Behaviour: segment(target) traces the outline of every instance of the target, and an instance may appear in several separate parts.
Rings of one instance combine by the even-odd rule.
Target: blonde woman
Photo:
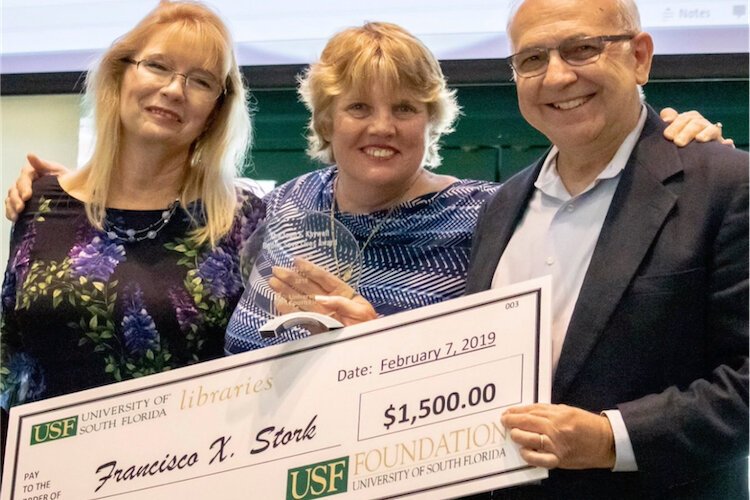
[[[87,79],[87,97],[93,106],[97,135],[93,157],[83,169],[36,180],[30,202],[15,224],[2,294],[2,361],[0,402],[6,411],[10,406],[157,372],[220,356],[227,321],[243,290],[239,274],[238,247],[264,213],[259,198],[235,188],[236,170],[242,165],[252,133],[246,95],[227,28],[215,13],[197,2],[162,2],[132,30],[113,43]]]

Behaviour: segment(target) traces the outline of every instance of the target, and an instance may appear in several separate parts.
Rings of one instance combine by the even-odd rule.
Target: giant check
[[[335,495],[339,498],[447,498],[545,478],[547,471],[526,465],[499,419],[504,407],[550,401],[549,281],[544,279],[466,297],[298,341],[134,380],[12,408],[1,499],[63,500],[108,499],[311,499]]]

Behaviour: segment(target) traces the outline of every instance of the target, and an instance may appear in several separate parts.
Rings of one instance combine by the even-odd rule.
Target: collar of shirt
[[[602,180],[614,178],[624,169],[642,131],[647,115],[646,109],[643,105],[636,126],[628,135],[620,146],[612,159],[592,183],[577,196],[579,196],[590,190]],[[556,160],[559,149],[554,145],[546,158],[534,186],[546,195],[564,201],[572,199],[564,185],[556,169]]]

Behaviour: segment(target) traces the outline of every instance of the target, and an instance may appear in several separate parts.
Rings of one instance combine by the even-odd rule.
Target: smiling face
[[[424,162],[429,116],[427,105],[419,101],[409,92],[402,90],[390,91],[380,84],[374,84],[360,91],[352,89],[334,98],[332,109],[331,132],[326,134],[326,139],[331,143],[333,154],[338,166],[340,176],[345,183],[385,189],[407,189],[418,174]]]
[[[551,51],[548,68],[544,74],[531,78],[516,77],[519,107],[525,119],[562,150],[591,148],[615,150],[635,125],[640,112],[640,101],[637,85],[647,82],[653,45],[648,34],[640,33],[631,41],[607,43],[597,62],[582,66],[571,66],[560,58],[556,50]],[[566,39],[590,36],[615,35],[626,33],[619,17],[616,0],[528,0],[519,8],[509,29],[514,52],[534,47],[556,47]]]
[[[205,129],[210,115],[217,104],[217,100],[197,97],[186,90],[184,77],[177,75],[169,81],[161,82],[149,75],[143,67],[139,69],[132,63],[124,72],[120,89],[120,116],[124,139],[157,144],[178,150],[188,148]],[[220,82],[221,69],[218,64],[208,64],[196,36],[191,41],[169,32],[162,31],[153,35],[139,52],[133,56],[133,60],[147,59],[182,74],[197,74],[201,72],[212,75]]]

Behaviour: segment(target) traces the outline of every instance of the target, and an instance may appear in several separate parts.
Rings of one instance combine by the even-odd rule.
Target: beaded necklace
[[[139,242],[148,239],[155,239],[158,234],[163,228],[167,226],[180,204],[179,199],[175,199],[161,214],[160,219],[143,228],[137,229],[120,227],[112,222],[105,216],[104,225],[104,230],[108,238],[113,240],[118,239],[122,241],[133,242]]]

